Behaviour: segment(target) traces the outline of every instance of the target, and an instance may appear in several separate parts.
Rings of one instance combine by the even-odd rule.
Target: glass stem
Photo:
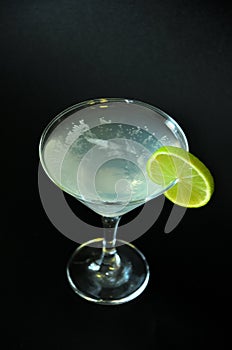
[[[121,218],[120,216],[112,217],[106,217],[102,216],[102,221],[104,232],[103,244],[102,253],[102,260],[101,265],[104,264],[102,265],[108,266],[111,271],[115,271],[114,270],[119,268],[120,266],[120,258],[118,254],[115,246],[116,242],[116,237],[118,225]]]

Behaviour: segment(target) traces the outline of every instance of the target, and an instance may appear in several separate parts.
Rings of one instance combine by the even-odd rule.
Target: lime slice
[[[172,185],[175,180],[176,184],[164,193],[167,198],[174,203],[183,207],[194,208],[200,207],[206,204],[211,198],[214,188],[214,180],[208,168],[196,157],[192,154],[180,148],[172,146],[165,146],[158,149],[149,159],[146,166],[148,175],[152,181],[160,185],[168,187],[168,185]]]

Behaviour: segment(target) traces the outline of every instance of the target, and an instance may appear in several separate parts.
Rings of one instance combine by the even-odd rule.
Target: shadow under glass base
[[[129,301],[140,295],[146,287],[149,279],[149,267],[143,254],[135,247],[131,244],[117,239],[117,243],[120,244],[117,248],[117,258],[119,262],[119,267],[113,271],[108,267],[102,265],[102,249],[93,246],[102,246],[103,239],[99,238],[85,243],[80,246],[75,250],[68,263],[67,268],[67,274],[69,282],[73,290],[79,295],[89,301],[107,305],[121,304]]]

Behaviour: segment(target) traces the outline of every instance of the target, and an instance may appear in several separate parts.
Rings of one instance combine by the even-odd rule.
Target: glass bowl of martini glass
[[[170,145],[188,150],[188,144],[184,133],[179,125],[169,116],[158,108],[136,100],[117,98],[100,98],[79,103],[68,108],[55,117],[45,129],[41,137],[39,149],[41,163],[46,174],[58,187],[84,204],[102,217],[103,231],[103,236],[80,245],[74,252],[67,263],[67,276],[72,289],[79,295],[89,301],[108,305],[119,304],[132,300],[143,292],[149,280],[149,267],[143,254],[131,243],[116,238],[117,230],[121,216],[150,200],[162,194],[174,185],[176,181],[163,185],[152,182],[146,174],[146,164],[150,156],[161,146]]]

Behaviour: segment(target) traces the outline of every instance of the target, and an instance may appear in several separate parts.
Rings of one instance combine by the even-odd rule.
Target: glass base
[[[99,238],[85,243],[80,246],[75,250],[68,263],[67,268],[67,274],[69,282],[73,290],[79,295],[89,301],[107,305],[121,304],[129,301],[135,298],[141,294],[147,285],[149,278],[149,267],[143,254],[135,247],[131,244],[120,240],[116,240],[117,250],[116,259],[118,263],[116,268],[102,264],[102,249],[98,247],[102,246],[103,239]]]

